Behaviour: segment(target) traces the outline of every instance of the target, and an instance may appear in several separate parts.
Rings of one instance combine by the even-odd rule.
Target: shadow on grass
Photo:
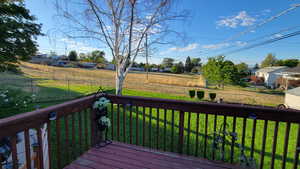
[[[145,110],[145,121],[143,118],[143,111],[141,107],[132,107],[132,115],[127,107],[125,115],[123,106],[120,106],[119,111],[120,109],[119,120],[118,119],[117,105],[113,107],[114,116],[112,118],[112,113],[109,115],[113,122],[113,134],[112,132],[112,128],[109,129],[109,138],[115,140],[131,144],[141,145],[146,147],[173,152],[178,152],[179,130],[179,112],[174,112],[174,126],[172,120],[171,111],[167,111],[165,117],[164,110],[159,109],[159,118],[157,118],[157,109],[153,109],[151,114],[148,107]],[[208,125],[209,123],[207,137],[203,131],[204,125],[204,116],[202,113],[200,122],[202,129],[199,130],[198,137],[198,145],[196,144],[197,134],[195,123],[196,115],[191,116],[191,128],[188,127],[188,117],[186,112],[185,118],[183,154],[199,157],[205,157],[209,159],[213,159],[213,154],[215,154],[214,160],[218,160],[228,162],[230,162],[231,144],[231,140],[224,142],[224,160],[222,156],[220,149],[213,149],[213,129],[214,115],[208,115]],[[234,152],[233,163],[239,163],[240,154],[241,150],[239,146],[241,142],[240,138],[242,137],[242,123],[243,119],[237,118],[237,131],[239,140],[234,143]],[[260,162],[260,155],[262,151],[260,143],[261,138],[256,135],[256,145],[253,151],[257,167]],[[266,148],[264,167],[269,168],[272,155],[271,148]],[[248,158],[250,156],[251,147],[250,145],[251,137],[246,138],[246,142],[244,146],[244,151]],[[283,156],[281,152],[277,150],[275,157],[275,168],[280,167]],[[294,161],[292,152],[290,152],[287,157],[286,161],[288,165],[292,165]],[[269,124],[268,134],[274,131],[271,129],[275,126]],[[283,145],[284,141],[285,140],[281,139],[277,141],[277,145]],[[218,120],[217,131],[222,123],[223,119]],[[227,132],[231,132],[233,126],[229,125]],[[118,132],[117,122],[120,121],[119,128],[119,138],[117,134]],[[252,128],[245,131],[252,134]],[[272,139],[272,135],[267,135],[268,139]],[[204,144],[206,136],[207,140],[206,145]],[[204,152],[204,147],[206,147],[206,155]],[[164,117],[168,118],[165,123]],[[248,125],[251,126],[251,125],[248,120]],[[129,120],[131,116],[133,120]],[[135,113],[138,112],[138,117]],[[220,119],[221,115],[217,117]],[[124,118],[125,120],[125,126],[124,123]]]

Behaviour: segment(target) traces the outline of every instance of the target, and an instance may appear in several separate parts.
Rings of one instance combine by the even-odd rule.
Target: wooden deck
[[[117,168],[136,169],[144,169],[148,168],[157,169],[221,169],[236,169],[240,167],[229,164],[225,164],[221,162],[211,161],[204,159],[181,155],[175,153],[163,152],[132,145],[117,142],[113,142],[113,143],[105,147],[99,148],[92,148],[70,164],[70,165],[65,167],[65,169],[91,169],[89,168],[98,169],[113,169]]]

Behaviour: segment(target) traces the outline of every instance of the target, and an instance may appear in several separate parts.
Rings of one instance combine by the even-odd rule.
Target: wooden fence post
[[[182,154],[183,150],[184,136],[184,117],[185,113],[184,111],[180,111],[179,127],[179,138],[178,149],[178,153]]]

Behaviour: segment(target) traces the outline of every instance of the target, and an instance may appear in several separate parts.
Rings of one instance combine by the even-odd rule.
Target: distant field
[[[204,90],[206,93],[206,99],[208,99],[208,93],[213,92],[217,93],[217,98],[223,97],[224,101],[241,103],[274,106],[283,103],[284,97],[283,95],[276,94],[272,94],[272,91],[268,90],[254,89],[249,89],[233,86],[225,86],[225,90],[217,89],[210,89],[198,87],[190,87],[192,86],[196,86],[200,79],[199,75],[187,75],[179,74],[181,75],[166,73],[149,73],[149,80],[146,79],[146,73],[142,72],[133,72],[128,74],[123,88],[134,90],[160,93],[181,96],[187,96],[189,90],[193,89],[200,90]],[[71,82],[74,85],[102,86],[115,88],[115,72],[110,70],[98,70],[75,68],[68,68],[56,67],[26,63],[22,63],[22,70],[25,74],[25,76],[55,80],[57,84],[61,82],[57,80],[64,81],[69,78]]]

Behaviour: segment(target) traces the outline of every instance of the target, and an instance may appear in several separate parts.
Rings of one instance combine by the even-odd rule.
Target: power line
[[[230,37],[225,40],[224,42],[226,42],[230,41],[239,37],[256,29],[257,28],[262,26],[280,17],[281,16],[286,14],[294,10],[299,7],[300,7],[300,4],[293,4],[295,5],[291,5],[293,6],[281,12],[276,15],[272,16],[269,18],[260,23],[253,26],[249,28],[244,31]]]
[[[260,40],[268,38],[272,38],[277,35],[284,32],[290,31],[292,30],[300,27],[300,25],[296,26],[294,26],[282,29],[276,32],[269,34],[257,37],[253,39],[245,41],[240,41],[247,44]],[[201,53],[205,55],[206,55],[210,53],[215,53],[216,51],[220,51],[230,49],[235,47],[237,46],[232,46],[234,45],[227,47],[219,49],[217,49],[213,51],[208,51],[204,53]]]
[[[273,43],[280,40],[288,38],[295,36],[300,35],[300,31],[295,31],[297,32],[290,33],[279,37],[264,41],[264,42],[257,43],[249,46],[234,50],[221,54],[222,55],[226,55],[234,53],[241,52],[241,51],[251,49],[256,47],[261,46],[268,44]]]
[[[224,44],[228,42],[238,38],[239,37],[256,29],[259,27],[260,27],[280,17],[294,10],[299,7],[300,7],[300,4],[293,4],[295,5],[291,5],[293,6],[277,14],[272,16],[258,24],[256,24],[253,26],[249,28],[244,31],[238,33],[230,37],[219,43],[217,44]],[[225,49],[232,48],[232,46],[227,48]],[[225,48],[221,49],[219,50],[225,50],[223,49]],[[257,39],[259,39],[258,37]]]

